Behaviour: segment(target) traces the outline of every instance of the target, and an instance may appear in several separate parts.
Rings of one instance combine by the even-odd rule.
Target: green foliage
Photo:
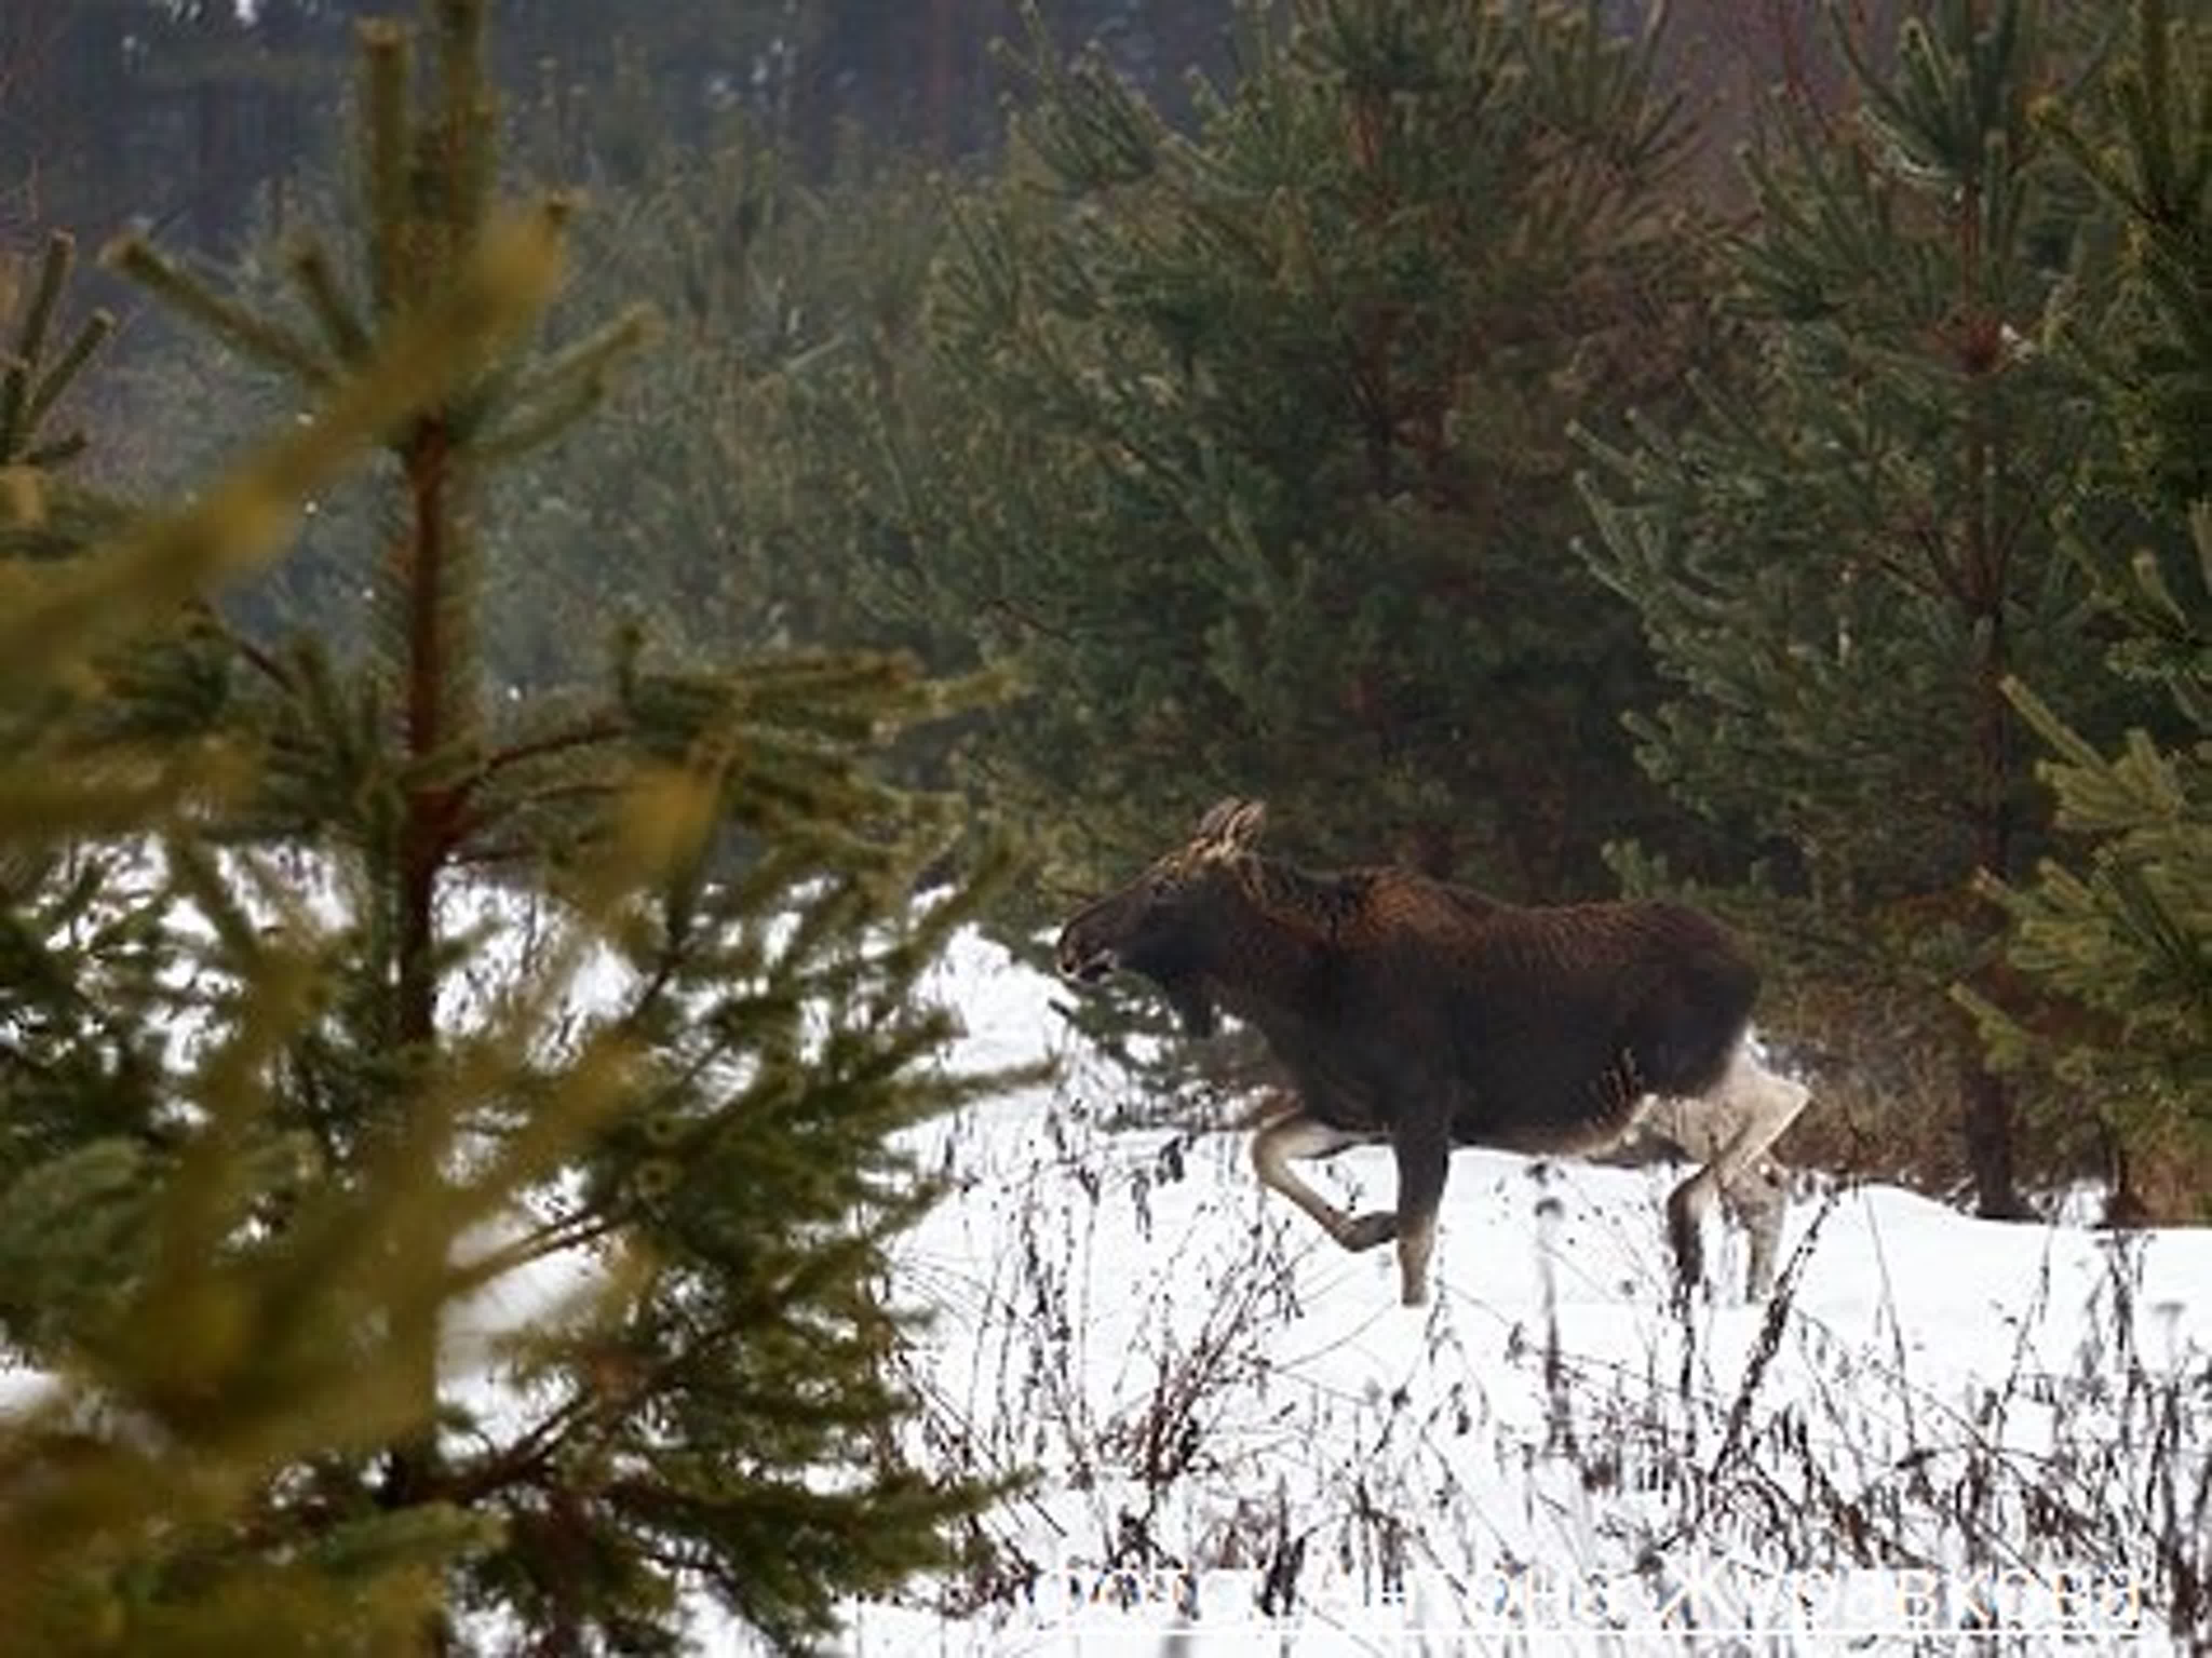
[[[2058,756],[2042,768],[2059,802],[2059,826],[2097,840],[2082,874],[2048,859],[2025,891],[1989,884],[2014,920],[2011,961],[2062,999],[2105,1016],[2087,1041],[2062,1042],[2061,1071],[2100,1091],[2118,1123],[2156,1135],[2176,1114],[2212,1128],[2212,816],[2206,810],[2212,755],[2203,739],[2189,748],[2161,749],[2139,729],[2110,756],[2086,743],[2023,686],[2010,688],[2023,714]],[[2030,1032],[1991,1004],[1970,1000],[2004,1057],[2018,1060],[2037,1043]],[[2199,696],[2205,688],[2202,610],[2191,620],[2175,605],[2165,619],[2198,631],[2199,665],[2188,674]],[[2208,581],[2197,603],[2212,597],[2212,515],[2200,514]],[[2154,602],[2172,604],[2160,582]]]
[[[625,381],[602,420],[575,434],[550,460],[514,469],[505,498],[513,556],[495,553],[504,577],[540,592],[532,635],[495,641],[514,683],[544,685],[559,672],[579,622],[615,612],[638,616],[668,653],[687,661],[713,660],[738,647],[931,644],[923,631],[896,623],[869,583],[866,525],[845,483],[864,410],[886,398],[937,239],[933,197],[891,165],[872,170],[856,159],[848,174],[810,188],[746,126],[733,123],[703,148],[666,144],[637,184],[606,192],[579,237],[582,290],[650,295],[673,340]]]
[[[1197,131],[1185,137],[1094,53],[1063,65],[1037,28],[1012,63],[1029,88],[1006,179],[951,197],[951,234],[929,298],[927,369],[851,447],[884,588],[926,624],[1018,672],[1027,690],[972,755],[993,802],[1068,841],[1069,875],[1095,881],[1225,789],[1270,795],[1317,851],[1412,859],[1527,893],[1594,885],[1601,827],[1649,823],[1658,806],[1630,766],[1613,712],[1650,687],[1631,614],[1598,589],[1568,552],[1571,413],[1601,421],[1638,399],[1664,401],[1693,335],[1697,241],[1666,209],[1679,125],[1650,85],[1648,42],[1608,38],[1592,8],[1359,0],[1241,11],[1242,76],[1231,89],[1196,88]]]
[[[118,747],[89,720],[121,643],[166,628],[200,587],[273,552],[300,501],[509,336],[547,295],[556,263],[543,225],[489,229],[448,282],[299,428],[256,451],[191,508],[145,520],[120,541],[62,560],[6,564],[8,671],[0,696],[15,743],[0,772],[0,886],[7,902],[0,969],[0,1163],[9,1291],[0,1317],[9,1346],[38,1370],[0,1430],[0,1617],[22,1651],[222,1649],[313,1623],[334,1650],[386,1649],[433,1606],[438,1564],[486,1538],[488,1521],[436,1502],[398,1523],[369,1509],[328,1515],[313,1555],[257,1527],[261,1497],[316,1456],[368,1450],[416,1411],[406,1384],[455,1285],[446,1250],[509,1191],[512,1170],[498,1180],[422,1181],[412,1159],[438,1115],[426,1111],[384,1166],[352,1181],[313,1178],[307,1145],[278,1123],[267,1076],[316,983],[296,931],[246,934],[228,983],[198,973],[179,908],[208,895],[194,825],[233,793],[242,768],[198,735]],[[188,1015],[213,1000],[226,1017],[192,1027]]]
[[[2057,797],[2059,826],[2087,841],[2087,851],[2044,862],[2030,884],[1988,884],[2013,920],[2009,958],[2051,998],[2094,1017],[2042,1029],[1979,997],[1965,997],[2002,1060],[2044,1059],[2090,1091],[2139,1153],[2170,1151],[2176,1133],[2196,1133],[2200,1156],[2212,1133],[2212,483],[2204,439],[2212,420],[2212,27],[2169,19],[2156,0],[2136,7],[2135,54],[2114,75],[2115,131],[2103,142],[2063,112],[2051,112],[2049,131],[2123,218],[2127,232],[2126,280],[2106,329],[2074,344],[2105,392],[2105,416],[2125,440],[2126,477],[2145,497],[2189,525],[2195,567],[2172,578],[2151,550],[2122,560],[2079,550],[2117,634],[2108,660],[2117,676],[2160,686],[2172,701],[2172,738],[2162,742],[2140,728],[2110,752],[2089,740],[2025,684],[2007,689],[2052,755],[2039,768]]]
[[[87,448],[86,434],[76,428],[49,435],[46,429],[84,367],[115,330],[112,313],[97,310],[76,326],[59,351],[52,350],[58,314],[75,260],[74,239],[59,231],[51,235],[27,293],[10,271],[0,267],[0,321],[14,321],[16,331],[0,365],[0,559],[61,557],[120,525],[117,507],[73,483],[70,469]]]
[[[2101,374],[2112,413],[2126,435],[2136,477],[2163,503],[2185,511],[2212,495],[2212,460],[2202,437],[2212,422],[2212,338],[2208,338],[2207,296],[2212,294],[2212,222],[2205,196],[2212,183],[2212,70],[2207,68],[2207,23],[2201,16],[2168,21],[2166,6],[2138,3],[2134,53],[2112,76],[2110,131],[2094,130],[2058,106],[2044,110],[2044,129],[2098,193],[2119,214],[2128,240],[2122,314],[2135,323],[2109,343],[2070,342]]]
[[[1763,847],[1778,897],[1747,893],[1743,909],[1782,973],[1852,996],[1911,986],[1936,1005],[1950,982],[1988,969],[1990,926],[1970,892],[1978,872],[2014,876],[2049,842],[2049,807],[2027,763],[2027,738],[2002,689],[2012,674],[2050,686],[2072,717],[2105,732],[2144,704],[2100,673],[2094,596],[2055,519],[2069,511],[2075,535],[2101,547],[2142,532],[2146,519],[2124,495],[2080,489],[2084,467],[2114,452],[2094,392],[2048,348],[2054,328],[2104,280],[2112,232],[2030,116],[2034,99],[2092,57],[2030,0],[1938,0],[1902,28],[1893,70],[1857,64],[1865,102],[1849,142],[1801,118],[1752,166],[1759,216],[1736,252],[1731,303],[1757,349],[1748,370],[1699,383],[1698,417],[1674,433],[1647,424],[1632,449],[1591,443],[1600,470],[1584,489],[1601,533],[1587,551],[1594,571],[1634,603],[1676,694],[1632,723],[1644,764],[1679,797]],[[2013,1210],[2008,1104],[1978,1065],[1971,1033],[1954,1021],[1940,1039],[1957,1057],[1975,1180],[1986,1212]]]
[[[520,336],[548,295],[571,210],[557,197],[509,222],[497,212],[481,3],[441,0],[422,74],[401,29],[364,30],[360,201],[345,255],[302,239],[286,261],[289,310],[217,288],[140,242],[117,261],[234,351],[291,377],[307,415],[172,512],[70,559],[0,565],[10,750],[0,771],[0,1333],[44,1390],[0,1426],[0,1623],[22,1650],[452,1650],[523,1637],[548,1649],[671,1650],[699,1592],[787,1649],[828,1635],[841,1596],[894,1588],[988,1493],[911,1467],[887,1363],[914,1321],[888,1287],[888,1243],[932,1195],[897,1134],[991,1084],[930,1063],[949,1031],[921,978],[997,872],[916,913],[915,877],[955,830],[948,804],[888,787],[867,766],[888,735],[972,696],[888,655],[786,652],[729,665],[664,660],[625,635],[595,684],[520,701],[493,694],[483,658],[491,471],[585,410],[647,330],[635,311],[532,355]],[[228,630],[205,597],[272,553],[368,449],[383,536],[346,585],[365,612],[351,653],[313,633],[270,646]],[[485,1332],[489,1309],[528,1284],[562,1286],[564,1305],[524,1327]],[[193,673],[147,674],[148,642],[178,641]]]
[[[81,370],[114,330],[112,315],[98,311],[79,325],[65,346],[47,361],[52,331],[73,264],[74,241],[64,233],[51,235],[32,290],[23,305],[17,333],[0,376],[0,466],[53,468],[81,454],[87,442],[81,430],[52,438],[42,436],[40,428]],[[9,294],[4,311],[15,310],[15,295]]]
[[[862,163],[821,186],[805,186],[749,123],[732,117],[703,143],[682,142],[665,125],[646,139],[631,176],[603,182],[572,228],[574,309],[611,312],[645,301],[665,337],[611,382],[585,386],[593,418],[559,421],[548,442],[505,451],[481,483],[485,506],[476,554],[489,595],[479,645],[486,678],[513,695],[574,694],[600,673],[603,645],[624,625],[648,632],[661,659],[696,666],[754,649],[857,646],[913,648],[943,666],[967,666],[959,650],[896,614],[866,552],[879,532],[851,478],[911,345],[924,275],[938,240],[935,197],[896,166]],[[133,418],[173,434],[154,453],[106,459],[109,471],[143,491],[179,487],[244,434],[289,416],[297,396],[284,377],[189,338],[144,353],[127,377]],[[303,627],[326,639],[342,663],[363,652],[357,574],[376,559],[388,517],[374,479],[362,478],[319,496],[294,556],[222,598],[224,616],[264,645]],[[285,273],[297,256],[290,235],[265,238],[225,273],[242,304],[312,325],[310,307]],[[618,61],[616,102],[650,108],[649,94]],[[535,110],[521,126],[532,133],[554,118]],[[558,316],[547,324],[556,349],[568,342]]]

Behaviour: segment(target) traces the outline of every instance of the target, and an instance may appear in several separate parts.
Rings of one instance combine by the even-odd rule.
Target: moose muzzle
[[[1057,944],[1056,963],[1060,975],[1076,983],[1094,984],[1111,975],[1119,965],[1116,955],[1110,946],[1085,938],[1075,925],[1064,929]]]

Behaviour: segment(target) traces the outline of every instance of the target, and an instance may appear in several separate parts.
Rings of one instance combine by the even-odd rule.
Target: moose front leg
[[[1403,1305],[1419,1306],[1426,1301],[1428,1269],[1434,1243],[1437,1213],[1447,1176],[1451,1147],[1448,1127],[1442,1113],[1417,1114],[1396,1127],[1392,1140],[1398,1171],[1396,1229]]]
[[[1335,1128],[1296,1108],[1257,1130],[1250,1146],[1254,1168],[1261,1182],[1288,1198],[1345,1248],[1357,1252],[1377,1247],[1398,1234],[1398,1216],[1388,1211],[1352,1217],[1328,1201],[1295,1174],[1289,1166],[1291,1160],[1320,1157],[1377,1139],[1375,1134]]]

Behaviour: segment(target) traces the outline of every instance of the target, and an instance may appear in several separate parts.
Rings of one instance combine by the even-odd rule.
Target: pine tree
[[[939,240],[937,193],[899,163],[854,161],[851,175],[811,188],[748,118],[731,114],[707,142],[680,137],[641,61],[622,56],[589,98],[544,94],[515,118],[530,177],[558,177],[562,157],[580,158],[602,175],[571,234],[570,304],[585,310],[648,301],[674,343],[632,361],[592,420],[566,428],[556,441],[512,456],[487,479],[477,554],[489,595],[480,644],[485,670],[499,684],[529,694],[577,691],[600,667],[574,646],[623,616],[648,630],[663,659],[697,665],[744,649],[789,645],[933,645],[872,593],[862,505],[847,486],[858,408],[890,396],[889,358],[905,354],[929,259]],[[187,484],[233,446],[287,414],[297,394],[287,379],[187,336],[165,336],[118,374],[130,429],[165,434],[120,457],[113,437],[102,445],[103,471],[150,495]],[[349,655],[362,566],[381,542],[383,509],[369,479],[321,498],[290,556],[222,598],[225,618],[264,644],[299,627],[329,635]],[[286,237],[269,233],[222,269],[226,292],[254,309],[285,301]],[[318,171],[299,182],[291,210],[343,204],[329,173]],[[622,152],[624,177],[605,178],[608,150]],[[956,651],[933,648],[927,659],[957,663]]]
[[[1778,969],[1843,1000],[1845,1049],[1923,1041],[1954,1066],[1966,1163],[1983,1213],[2020,1213],[2013,1092],[1944,999],[1950,983],[1988,977],[1994,930],[1971,888],[1978,872],[2015,878],[2047,840],[2048,814],[2005,683],[2026,674],[2097,729],[2110,729],[2118,696],[2096,670],[2089,593],[2052,522],[2083,457],[2106,440],[2093,394],[2039,343],[2075,286],[2094,279],[2106,231],[2029,114],[2092,54],[2033,0],[1938,0],[1903,26],[1891,71],[1853,54],[1863,100],[1854,134],[1799,119],[1753,167],[1759,216],[1737,252],[1732,301],[1759,353],[1750,372],[1704,382],[1699,417],[1673,434],[1650,428],[1632,452],[1594,446],[1602,470],[1586,491],[1601,534],[1588,550],[1595,571],[1636,604],[1675,694],[1633,723],[1644,762],[1679,796],[1766,848],[1765,896],[1744,906]],[[2135,528],[2129,503],[2106,499],[2079,514],[2078,533],[2101,543]],[[1865,1010],[1902,988],[1921,1009],[1909,1034]]]
[[[1650,85],[1650,41],[1608,33],[1600,8],[1358,0],[1243,9],[1239,82],[1199,92],[1195,133],[1182,136],[1095,52],[1063,64],[1037,27],[1014,64],[1030,88],[1006,182],[960,198],[927,318],[930,367],[875,424],[856,489],[874,505],[880,582],[1022,676],[1027,692],[975,750],[993,803],[1088,839],[1067,873],[1093,878],[1225,790],[1267,794],[1317,853],[1411,860],[1530,896],[1595,887],[1603,835],[1663,815],[1631,763],[1614,714],[1651,686],[1632,613],[1597,586],[1571,556],[1569,420],[1665,398],[1692,331],[1696,240],[1680,231],[1664,194],[1682,127]]]
[[[421,1575],[483,1528],[450,1507],[404,1517],[332,1515],[311,1553],[256,1532],[252,1487],[404,1419],[395,1383],[410,1355],[395,1343],[364,1339],[362,1297],[433,1310],[452,1289],[443,1258],[397,1255],[393,1242],[418,1237],[434,1252],[456,1235],[410,1197],[409,1171],[309,1191],[295,1138],[272,1127],[258,1078],[311,985],[295,941],[246,931],[229,985],[210,990],[233,1017],[179,1028],[193,995],[189,937],[173,926],[186,887],[211,900],[196,829],[238,795],[246,756],[206,720],[198,689],[141,673],[146,657],[204,621],[198,594],[273,551],[304,499],[514,330],[543,301],[556,262],[545,226],[491,227],[445,290],[404,322],[293,432],[260,449],[188,510],[149,519],[94,549],[57,471],[80,446],[40,431],[83,355],[43,365],[38,347],[58,299],[65,258],[57,247],[4,380],[14,482],[1,628],[8,746],[0,780],[0,892],[6,902],[0,981],[0,1167],[8,1347],[36,1370],[31,1399],[0,1430],[0,1620],[25,1652],[219,1649],[312,1622],[329,1627],[336,1649],[372,1645],[422,1615]],[[103,328],[96,317],[76,337],[87,350]],[[202,917],[235,921],[218,902]]]
[[[2059,826],[2089,846],[2042,864],[2032,884],[1989,884],[2013,919],[2009,958],[2063,1005],[2091,1011],[2093,1020],[2037,1029],[1985,998],[1966,997],[2003,1059],[2041,1058],[2087,1091],[2120,1134],[2133,1177],[2158,1162],[2203,1169],[2212,1149],[2212,25],[2169,17],[2160,0],[2137,0],[2133,56],[2117,71],[2112,142],[2061,111],[2050,112],[2052,137],[2120,215],[2126,234],[2128,280],[2103,330],[2069,342],[2108,392],[2107,416],[2125,440],[2124,482],[2191,531],[2192,560],[2166,559],[2145,547],[2124,562],[2078,548],[2120,636],[2109,658],[2117,674],[2161,686],[2173,704],[2175,738],[2162,743],[2139,728],[2110,752],[2085,739],[2027,684],[2007,687],[2015,704],[2051,750],[2039,769],[2057,796]]]
[[[841,1595],[888,1589],[945,1552],[946,1530],[986,1493],[927,1477],[900,1453],[903,1400],[888,1363],[910,1320],[887,1284],[889,1242],[932,1196],[896,1135],[986,1084],[924,1065],[949,1032],[918,984],[981,886],[915,911],[912,877],[950,832],[946,808],[874,781],[866,761],[887,733],[955,702],[894,658],[792,653],[717,671],[659,669],[641,641],[618,636],[596,693],[514,704],[483,671],[480,522],[487,474],[586,410],[645,322],[629,314],[531,357],[518,344],[571,210],[557,199],[501,228],[480,0],[437,0],[429,64],[394,26],[364,27],[359,213],[351,260],[311,240],[295,250],[289,310],[245,305],[138,242],[117,263],[235,350],[293,374],[311,416],[179,513],[38,578],[15,564],[0,637],[35,749],[12,757],[7,780],[9,1055],[4,1335],[55,1382],[51,1403],[0,1441],[0,1621],[28,1649],[672,1649],[699,1594],[791,1649],[827,1634]],[[389,525],[378,568],[361,573],[372,647],[357,665],[323,637],[267,650],[227,633],[204,602],[371,442]],[[114,728],[122,687],[81,665],[135,630],[180,629],[224,650],[194,719]],[[574,1285],[567,1312],[466,1351],[486,1297],[533,1272]]]
[[[507,578],[558,587],[566,608],[547,605],[488,643],[519,683],[544,683],[574,618],[626,611],[647,621],[664,649],[684,660],[707,660],[732,645],[929,644],[872,592],[862,507],[844,483],[852,465],[851,413],[893,394],[891,359],[905,351],[930,258],[940,242],[937,194],[899,163],[854,155],[848,175],[811,187],[750,121],[731,120],[706,144],[659,138],[635,185],[594,193],[592,215],[577,228],[580,288],[647,294],[683,349],[658,353],[626,380],[609,412],[549,459],[514,468],[501,499],[504,534],[493,556]]]

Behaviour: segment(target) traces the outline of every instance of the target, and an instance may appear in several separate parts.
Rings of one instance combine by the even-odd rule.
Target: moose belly
[[[1617,1107],[1577,1106],[1573,1101],[1548,1109],[1536,1102],[1518,1101],[1463,1106],[1453,1117],[1453,1144],[1528,1153],[1578,1155],[1598,1151],[1616,1143],[1632,1125],[1641,1102],[1632,1102],[1626,1111]]]

